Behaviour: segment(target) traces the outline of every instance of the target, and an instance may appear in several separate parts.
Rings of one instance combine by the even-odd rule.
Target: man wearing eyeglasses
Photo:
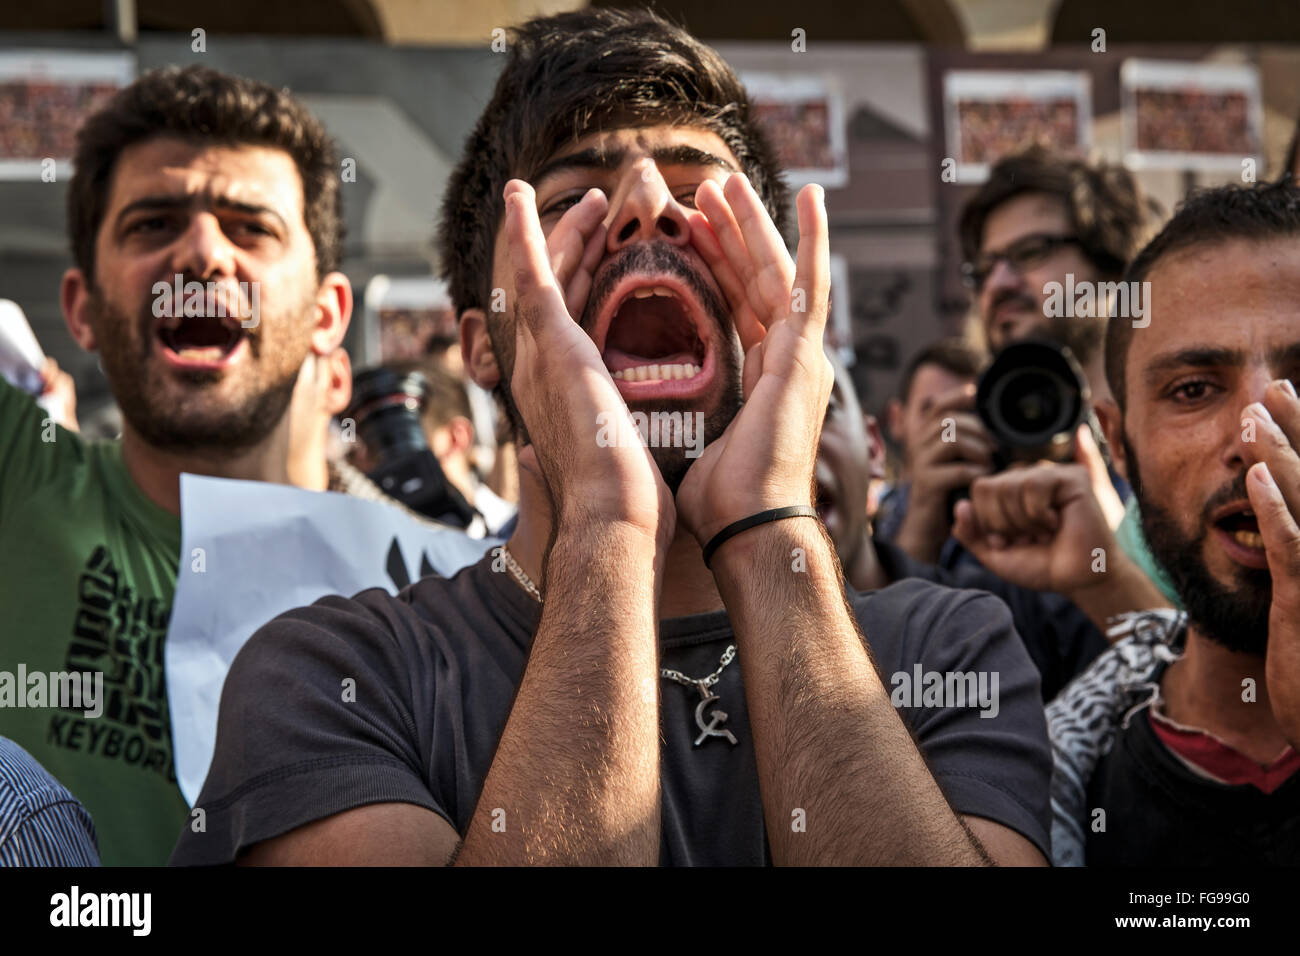
[[[1106,321],[1104,308],[1098,307],[1085,314],[1054,315],[1049,301],[1054,285],[1067,289],[1118,281],[1128,261],[1140,246],[1152,212],[1132,175],[1122,168],[1092,164],[1036,147],[1003,159],[992,168],[989,179],[968,201],[960,217],[959,232],[964,259],[963,276],[973,295],[976,316],[991,351],[997,352],[1012,342],[1035,336],[1048,336],[1071,348],[1087,375],[1095,402],[1110,401],[1101,358]]]
[[[1104,631],[1109,617],[1122,611],[1169,604],[1171,590],[1152,588],[1161,576],[1142,538],[1135,510],[1127,514],[1112,481],[1126,493],[1128,488],[1109,471],[1087,427],[1080,430],[1073,464],[1046,464],[994,474],[993,442],[974,411],[974,387],[968,385],[935,398],[928,422],[919,428],[908,506],[893,542],[914,558],[950,569],[974,555],[989,571],[1018,586],[1063,594]],[[1102,351],[1109,305],[1094,295],[1092,309],[1059,309],[1052,296],[1116,281],[1143,240],[1153,212],[1132,176],[1122,168],[1097,165],[1035,147],[1000,160],[962,210],[958,228],[964,256],[963,272],[983,336],[993,353],[1023,338],[1046,337],[1069,347],[1085,371],[1103,428],[1109,436],[1119,414],[1105,379]],[[1012,541],[1021,530],[1013,521],[1025,496],[1048,494],[1068,518],[1029,560],[1013,548],[987,548],[977,534],[953,535],[952,492],[970,487],[971,527],[996,526]],[[1041,559],[1058,541],[1089,542],[1072,560],[1053,564]],[[1093,544],[1110,557],[1104,573],[1097,571]],[[944,430],[945,419],[955,424],[955,430]]]

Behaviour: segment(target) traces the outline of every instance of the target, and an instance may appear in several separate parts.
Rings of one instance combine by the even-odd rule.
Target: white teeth
[[[647,287],[642,287],[634,290],[633,293],[634,297],[640,299],[651,297],[655,294],[654,289]]]
[[[612,377],[617,380],[638,382],[643,381],[691,379],[702,371],[702,367],[694,364],[649,364],[651,365],[633,367],[613,372]]]
[[[654,295],[664,297],[674,297],[674,293],[670,290],[664,287],[656,287],[652,290]]]

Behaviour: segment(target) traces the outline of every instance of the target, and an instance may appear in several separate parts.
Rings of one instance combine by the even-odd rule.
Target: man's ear
[[[887,455],[886,446],[880,429],[878,420],[872,415],[864,413],[863,424],[868,446],[869,479],[883,479],[887,477]]]
[[[1122,415],[1116,402],[1111,398],[1095,403],[1094,409],[1107,444],[1111,462],[1116,471],[1127,481],[1128,478],[1123,438],[1123,426]]]
[[[470,420],[462,416],[454,416],[447,426],[450,443],[450,450],[467,456],[474,446],[475,433],[473,425]]]
[[[323,277],[316,296],[317,322],[312,332],[311,347],[318,356],[329,356],[342,345],[351,317],[353,306],[353,294],[350,282],[342,272],[332,272]]]
[[[68,268],[61,279],[60,297],[62,309],[66,324],[72,337],[84,351],[94,351],[96,347],[94,332],[89,320],[91,293],[90,288],[80,268]]]
[[[501,374],[488,332],[486,314],[482,309],[472,308],[462,311],[459,321],[459,329],[463,362],[468,375],[473,382],[486,390],[491,390],[500,382]]]
[[[352,395],[352,375],[349,356],[346,350],[339,347],[324,360],[326,364],[326,381],[324,387],[324,400],[326,409],[331,417],[338,415],[347,407]]]

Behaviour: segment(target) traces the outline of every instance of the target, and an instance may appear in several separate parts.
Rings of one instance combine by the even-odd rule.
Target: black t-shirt
[[[1168,750],[1151,725],[1149,713],[1144,709],[1132,714],[1128,727],[1118,732],[1112,750],[1099,761],[1087,789],[1089,813],[1085,859],[1088,866],[1271,866],[1300,864],[1300,773],[1291,776],[1270,795],[1253,786],[1224,784],[1196,775]],[[1104,810],[1104,832],[1098,829],[1101,819],[1096,810]]]
[[[1060,593],[1035,591],[1017,586],[997,576],[974,560],[962,561],[950,569],[917,561],[900,548],[887,542],[874,540],[877,555],[883,570],[892,582],[913,576],[950,587],[985,590],[999,597],[1010,609],[1015,627],[1040,674],[1043,701],[1051,701],[1067,683],[1084,670],[1108,645],[1105,637],[1082,610]]]
[[[506,573],[494,572],[490,555],[449,579],[429,576],[393,596],[374,588],[349,599],[333,596],[282,615],[259,630],[236,656],[223,689],[214,758],[196,806],[206,811],[203,833],[184,828],[171,859],[174,865],[229,863],[251,845],[341,811],[372,803],[405,802],[434,810],[464,835],[508,716],[541,610]],[[984,672],[998,675],[997,716],[982,716],[980,707],[913,706],[899,709],[954,811],[989,818],[1022,833],[1047,856],[1051,759],[1036,670],[1025,653],[1004,604],[988,594],[909,581],[850,599],[886,683],[897,672]],[[770,862],[739,660],[732,662],[713,689],[738,744],[716,737],[695,748],[697,691],[665,680],[662,684],[662,863],[677,865],[755,865]],[[660,622],[661,665],[697,678],[712,673],[733,637],[725,611]]]

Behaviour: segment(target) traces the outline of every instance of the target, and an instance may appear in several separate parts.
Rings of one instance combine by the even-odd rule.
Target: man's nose
[[[614,252],[633,242],[653,240],[661,240],[683,246],[689,241],[690,229],[685,212],[676,201],[653,160],[645,159],[631,169],[620,199],[611,210],[612,216],[608,225],[607,250]]]
[[[1018,290],[1023,286],[1024,280],[1022,275],[1005,259],[1000,258],[994,264],[992,270],[987,277],[981,293],[986,303],[992,303],[998,294],[1008,290]]]
[[[203,279],[235,275],[235,250],[216,216],[208,212],[199,212],[189,222],[184,232],[175,243],[172,261],[172,265],[175,272]]]

